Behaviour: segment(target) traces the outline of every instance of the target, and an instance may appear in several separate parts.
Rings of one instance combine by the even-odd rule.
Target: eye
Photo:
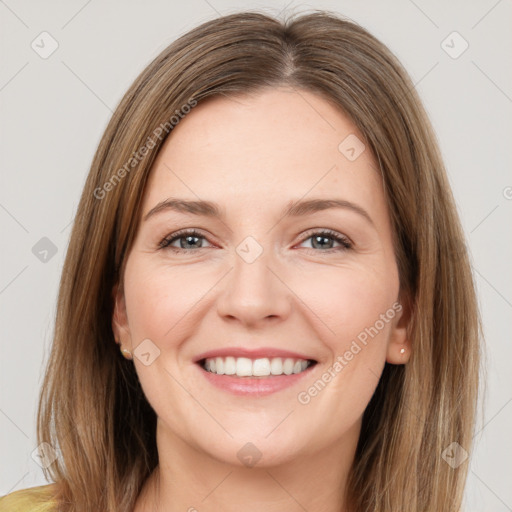
[[[206,237],[196,230],[192,229],[185,229],[174,233],[165,238],[158,244],[158,248],[163,249],[169,249],[174,252],[191,252],[186,249],[203,249],[207,247],[201,247],[202,240],[206,240]],[[312,240],[312,249],[316,249],[320,248],[322,252],[336,252],[351,249],[353,245],[351,241],[345,236],[331,230],[311,231],[309,236],[303,239],[301,243]],[[332,247],[333,242],[338,243],[340,247]],[[180,241],[179,247],[173,246],[176,241]],[[330,244],[328,239],[333,240]]]
[[[352,242],[345,236],[330,230],[323,230],[310,233],[308,237],[303,239],[302,244],[308,240],[312,239],[312,249],[320,248],[322,252],[335,252],[344,251],[352,248],[353,246]],[[329,238],[336,243],[340,244],[340,247],[334,248],[332,247],[332,242],[329,242]]]
[[[167,248],[175,252],[185,251],[188,249],[202,249],[206,247],[201,247],[201,240],[206,240],[206,238],[197,231],[184,229],[174,233],[165,238],[159,243],[158,248],[163,249]],[[172,245],[176,241],[180,241],[179,248]]]

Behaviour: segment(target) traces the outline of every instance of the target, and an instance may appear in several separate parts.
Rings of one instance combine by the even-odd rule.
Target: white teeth
[[[219,375],[223,375],[224,373],[224,362],[222,358],[221,357],[217,357],[215,360],[216,364],[216,373]]]
[[[252,374],[255,376],[266,376],[270,375],[270,362],[268,358],[264,358],[260,359],[254,360],[252,368]]]
[[[239,377],[260,377],[297,374],[306,370],[311,365],[307,360],[287,358],[261,358],[253,360],[244,357],[236,358],[230,356],[223,358],[224,357],[209,358],[204,361],[204,370],[221,375],[235,375]]]
[[[227,375],[234,375],[236,372],[236,361],[234,357],[226,357],[224,360],[224,373]]]
[[[282,359],[280,358],[273,358],[270,364],[270,371],[272,375],[281,375],[283,372],[283,366]]]
[[[289,375],[293,373],[293,369],[294,363],[293,359],[288,358],[284,360],[283,367],[283,372],[287,375]]]
[[[252,374],[252,363],[251,359],[247,358],[237,358],[236,363],[236,375],[240,377],[245,376],[251,376]]]

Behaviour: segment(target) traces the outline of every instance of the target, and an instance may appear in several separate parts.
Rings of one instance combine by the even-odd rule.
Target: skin
[[[147,398],[158,415],[157,440],[160,464],[145,484],[136,504],[135,512],[159,510],[172,511],[295,511],[310,510],[330,512],[342,510],[347,475],[353,460],[363,416],[386,362],[404,364],[410,355],[405,305],[307,405],[296,398],[327,371],[365,328],[370,327],[400,299],[399,278],[393,247],[391,226],[379,171],[369,148],[351,162],[337,147],[351,133],[364,140],[352,122],[340,111],[313,93],[280,88],[243,96],[210,99],[194,108],[173,131],[155,160],[143,200],[142,217],[168,197],[218,202],[225,216],[224,220],[166,210],[140,223],[126,266],[123,289],[115,287],[114,334],[122,345],[133,352],[142,340],[150,339],[161,353],[148,367],[136,357],[132,360]],[[264,397],[236,396],[210,385],[193,359],[202,352],[220,347],[274,347],[309,354],[319,363],[296,385]],[[283,218],[281,212],[293,200],[336,197],[356,204],[367,212],[372,222],[348,208],[328,209],[298,217]],[[173,241],[180,254],[157,246],[162,240],[182,228],[196,228],[204,238]],[[237,246],[250,235],[264,250],[250,265],[236,251]],[[330,237],[321,247],[312,235],[326,228],[348,237],[353,246],[347,249]],[[261,459],[250,469],[236,455],[250,441],[261,452]]]

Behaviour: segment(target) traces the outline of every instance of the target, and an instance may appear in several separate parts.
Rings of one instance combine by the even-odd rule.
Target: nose
[[[266,249],[252,262],[235,253],[233,268],[225,278],[225,285],[217,299],[217,310],[219,315],[225,319],[233,322],[237,321],[247,327],[256,327],[260,324],[264,325],[271,321],[276,322],[285,319],[290,313],[292,301],[292,293],[286,285],[286,280],[282,270],[276,259],[271,256],[270,250]]]

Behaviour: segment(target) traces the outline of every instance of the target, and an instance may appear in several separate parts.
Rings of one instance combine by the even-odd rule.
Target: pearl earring
[[[120,350],[122,354],[125,358],[129,360],[133,359],[132,353],[127,349],[125,349],[121,346],[120,345]]]
[[[405,352],[405,348],[401,348],[400,351],[401,354],[404,354]]]
[[[119,344],[120,348],[120,351],[124,358],[130,360],[134,359],[133,358],[133,356],[131,352],[127,349],[123,348],[122,344],[117,340],[114,341]]]

